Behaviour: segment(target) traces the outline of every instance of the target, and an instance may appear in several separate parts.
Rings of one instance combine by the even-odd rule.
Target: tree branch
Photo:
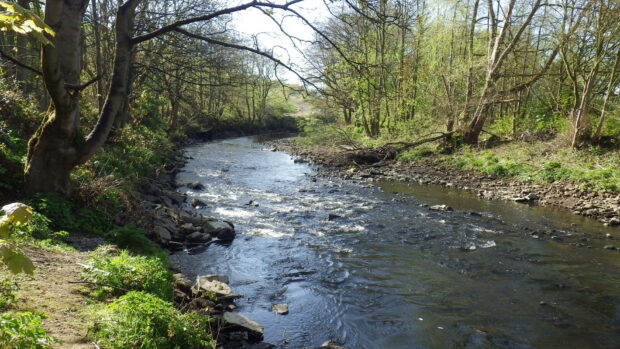
[[[65,83],[65,88],[73,90],[77,92],[81,91],[87,88],[87,87],[101,79],[103,76],[103,74],[100,74],[87,82],[83,84],[71,84]]]
[[[44,75],[43,74],[42,72],[36,69],[18,61],[16,58],[12,57],[4,52],[5,51],[0,50],[0,56],[5,59],[13,63],[18,66],[30,71],[40,76]]]
[[[321,90],[321,88],[317,86],[312,82],[302,76],[294,69],[288,65],[277,58],[274,57],[270,54],[260,50],[245,46],[237,44],[229,43],[203,36],[198,34],[192,33],[180,28],[177,28],[173,30],[189,37],[204,41],[213,44],[225,47],[230,48],[248,51],[262,56],[267,58],[271,60],[277,64],[282,66],[297,76],[301,81],[310,85],[318,90]]]
[[[213,13],[186,19],[175,22],[158,29],[146,34],[136,37],[131,40],[133,44],[138,44],[170,32],[188,24],[202,21],[206,21],[225,15],[255,7],[264,7],[288,10],[289,7],[305,0],[293,0],[281,5],[265,2],[260,2],[255,0],[247,3],[213,12]]]

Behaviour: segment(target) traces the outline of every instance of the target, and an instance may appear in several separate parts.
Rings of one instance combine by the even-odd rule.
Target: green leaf
[[[0,13],[0,31],[13,31],[17,33],[31,36],[36,40],[44,44],[52,44],[51,42],[45,34],[49,35],[51,38],[55,35],[54,31],[40,18],[32,12],[15,3],[0,1],[0,9],[4,9]]]
[[[2,210],[8,218],[9,222],[18,225],[24,224],[28,223],[32,216],[34,212],[32,208],[24,204],[20,203],[13,203],[3,206]]]
[[[10,244],[5,241],[0,240],[0,257],[4,263],[13,274],[17,274],[22,272],[29,275],[33,275],[35,267],[30,259],[22,252]]]

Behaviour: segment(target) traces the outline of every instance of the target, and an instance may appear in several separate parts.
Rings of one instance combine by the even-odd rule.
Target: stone
[[[228,284],[230,283],[228,276],[227,276],[223,274],[208,274],[210,275],[197,276],[203,280],[212,281],[217,281]]]
[[[185,200],[186,198],[184,194],[179,193],[175,191],[168,190],[164,190],[162,194],[165,196],[163,198],[168,197],[174,204],[178,205],[182,204]]]
[[[611,218],[608,223],[609,226],[620,226],[620,218],[616,217],[612,218]]]
[[[612,245],[606,245],[605,244],[604,249],[611,250],[616,250],[616,247]]]
[[[429,207],[430,210],[439,211],[453,211],[453,210],[450,206],[446,205],[434,205]]]
[[[198,276],[196,282],[191,290],[196,294],[204,293],[204,292],[218,295],[223,296],[227,296],[232,294],[232,290],[228,284],[213,278],[209,278],[209,276]]]
[[[234,331],[243,331],[247,332],[250,340],[254,340],[259,341],[263,339],[264,331],[263,327],[257,323],[242,315],[237,313],[225,312],[222,318],[224,325],[224,329],[230,329]]]
[[[205,187],[202,183],[198,182],[194,182],[190,183],[187,183],[186,185],[189,189],[196,190],[204,190],[205,188]]]
[[[173,274],[173,283],[175,287],[185,292],[191,292],[192,284],[193,283],[182,274],[180,273],[176,273],[178,274]]]
[[[338,218],[342,218],[342,216],[335,214],[329,213],[327,219],[328,221],[332,221],[338,219]]]
[[[205,230],[210,234],[215,237],[224,242],[228,242],[232,241],[235,237],[235,232],[234,228],[230,223],[222,221],[207,221],[204,225]]]
[[[167,242],[171,240],[172,238],[171,232],[169,230],[162,226],[155,226],[153,229],[153,234],[154,234],[157,241],[162,242]]]
[[[198,199],[195,199],[195,198],[191,200],[190,203],[193,207],[206,207],[207,205],[206,203]]]
[[[210,240],[212,235],[204,233],[197,231],[192,233],[187,236],[187,240],[194,242],[206,242]]]
[[[273,305],[272,306],[272,311],[279,315],[284,315],[288,314],[289,310],[288,309],[288,304],[275,304]]]

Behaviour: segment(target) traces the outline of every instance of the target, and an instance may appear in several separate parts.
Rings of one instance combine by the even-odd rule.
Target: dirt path
[[[94,344],[90,343],[85,340],[89,323],[82,313],[87,304],[87,298],[78,291],[80,284],[72,284],[71,282],[79,281],[80,267],[77,263],[83,263],[89,258],[86,252],[58,252],[29,248],[25,252],[34,262],[36,269],[34,277],[20,277],[19,285],[18,300],[10,310],[21,311],[43,312],[49,317],[44,321],[43,326],[50,335],[62,342],[54,346],[58,348],[97,348]]]

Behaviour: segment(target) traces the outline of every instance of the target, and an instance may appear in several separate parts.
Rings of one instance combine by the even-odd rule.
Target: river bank
[[[530,205],[551,206],[566,209],[575,214],[592,218],[610,226],[620,226],[620,194],[584,190],[578,183],[559,182],[551,183],[536,183],[520,181],[514,178],[500,178],[471,171],[464,171],[432,157],[416,161],[388,160],[369,165],[361,165],[354,162],[347,150],[333,146],[299,147],[292,138],[272,142],[274,150],[284,151],[296,156],[302,161],[310,161],[320,165],[327,171],[337,174],[345,178],[372,182],[376,181],[395,180],[415,183],[437,185],[469,191],[484,199],[512,201]]]

